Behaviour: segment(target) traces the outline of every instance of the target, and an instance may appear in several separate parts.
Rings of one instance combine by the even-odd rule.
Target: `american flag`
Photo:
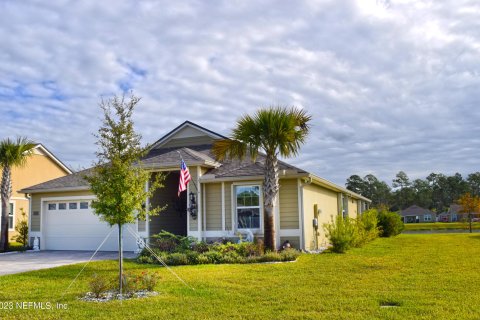
[[[188,168],[185,163],[183,159],[181,161],[180,171],[180,175],[178,193],[178,195],[179,197],[181,192],[186,190],[187,188],[187,184],[190,182],[191,178]]]

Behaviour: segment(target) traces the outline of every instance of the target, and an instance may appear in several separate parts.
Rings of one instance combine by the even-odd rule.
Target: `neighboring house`
[[[239,234],[251,232],[257,237],[263,237],[262,183],[265,157],[259,154],[255,163],[249,159],[217,162],[211,152],[212,142],[226,137],[190,122],[186,121],[153,144],[151,149],[143,160],[143,165],[155,175],[159,172],[165,174],[164,188],[157,190],[152,198],[146,200],[146,207],[169,205],[157,216],[149,217],[148,221],[138,221],[128,227],[147,239],[163,230],[180,235],[186,235],[209,241],[225,238],[238,238]],[[117,251],[117,233],[93,214],[90,204],[94,197],[83,177],[89,174],[89,169],[77,173],[23,189],[22,192],[31,194],[32,208],[35,213],[31,226],[31,236],[40,237],[41,249],[68,250],[95,250],[109,232],[113,233],[100,250]],[[321,224],[331,222],[331,216],[342,214],[354,217],[368,208],[370,200],[305,171],[281,161],[279,161],[280,190],[275,215],[276,235],[279,246],[287,239],[295,248],[314,249],[326,244],[325,233]],[[177,197],[179,178],[180,154],[185,161],[192,177],[187,190]],[[137,245],[127,227],[124,242],[125,250],[135,250]],[[318,232],[316,236],[313,221],[315,204],[318,210]],[[191,211],[193,199],[196,205],[196,210]]]
[[[9,212],[9,238],[16,236],[15,227],[18,221],[22,219],[21,209],[27,214],[27,220],[30,216],[29,200],[24,193],[19,192],[20,189],[56,178],[65,176],[73,172],[67,167],[41,144],[37,144],[34,148],[33,153],[27,160],[26,165],[22,167],[14,167],[12,170],[12,188],[13,192],[10,199]],[[1,206],[0,209],[1,214]]]
[[[465,220],[468,220],[468,213],[463,213],[462,210],[462,206],[458,204],[451,204],[450,207],[447,212],[442,212],[444,213],[439,214],[438,221],[441,222],[453,222]],[[472,218],[476,220],[480,217],[480,213],[472,213]]]
[[[399,214],[402,216],[404,223],[416,223],[431,222],[435,222],[436,220],[436,216],[434,212],[427,209],[425,209],[416,205],[413,205],[407,208],[408,209],[401,210]]]

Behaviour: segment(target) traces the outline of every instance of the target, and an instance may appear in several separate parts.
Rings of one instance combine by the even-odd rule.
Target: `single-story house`
[[[438,221],[441,222],[453,222],[465,220],[465,221],[468,220],[468,213],[464,213],[462,210],[462,206],[458,204],[451,204],[448,210],[448,211],[442,213],[438,215]],[[480,217],[480,213],[472,213],[472,219],[478,220]]]
[[[38,143],[33,148],[31,156],[28,157],[24,166],[12,168],[11,178],[12,182],[12,195],[9,204],[9,219],[8,223],[9,234],[9,238],[14,238],[17,234],[15,228],[19,222],[23,219],[22,212],[26,213],[26,219],[30,219],[30,212],[29,199],[24,193],[17,191],[23,188],[46,181],[71,174],[73,172],[42,144]],[[0,205],[0,216],[2,210]]]
[[[166,209],[156,216],[148,217],[147,221],[138,221],[129,227],[146,239],[164,230],[180,235],[186,235],[209,241],[221,238],[235,238],[242,234],[253,233],[255,237],[263,237],[262,183],[265,157],[260,154],[254,163],[249,159],[218,162],[211,153],[213,141],[227,138],[187,120],[153,144],[149,152],[142,161],[144,166],[150,170],[152,175],[165,174],[164,187],[156,191],[153,197],[145,200],[147,208],[167,205]],[[275,213],[276,239],[279,246],[288,239],[294,248],[312,250],[326,245],[325,233],[321,224],[330,222],[332,216],[339,214],[355,217],[367,209],[371,200],[290,164],[279,161],[280,190]],[[95,250],[112,228],[93,214],[90,203],[95,198],[83,177],[89,173],[89,169],[20,190],[29,195],[33,213],[30,228],[30,236],[40,238],[40,249],[63,250]],[[192,179],[186,191],[177,196],[179,177],[180,155],[188,166]],[[117,250],[117,232],[113,233],[100,250]],[[125,250],[136,250],[136,242],[131,234],[124,232]]]
[[[436,214],[432,211],[428,209],[423,208],[416,205],[413,205],[401,211],[398,213],[402,216],[404,223],[412,223],[431,222],[435,222],[436,220]]]

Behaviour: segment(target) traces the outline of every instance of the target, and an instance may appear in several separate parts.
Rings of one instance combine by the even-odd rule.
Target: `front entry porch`
[[[149,202],[149,208],[162,207],[166,207],[156,216],[150,217],[149,226],[149,237],[150,237],[164,230],[177,235],[187,236],[187,225],[188,221],[187,214],[187,192],[182,192],[178,198],[179,171],[171,171],[163,173],[166,177],[163,183],[164,187],[157,189]]]

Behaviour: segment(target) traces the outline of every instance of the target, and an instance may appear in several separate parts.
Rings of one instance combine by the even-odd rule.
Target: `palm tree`
[[[237,121],[237,126],[232,132],[230,139],[219,140],[214,143],[212,151],[219,161],[236,158],[243,159],[248,153],[254,162],[260,151],[265,153],[263,193],[264,223],[264,239],[266,248],[275,251],[277,247],[275,242],[274,209],[279,189],[278,156],[289,157],[297,155],[300,147],[304,142],[309,131],[309,122],[312,118],[304,110],[293,107],[272,107],[258,110],[254,116],[246,115]]]
[[[14,167],[21,167],[25,165],[28,157],[33,153],[33,149],[36,144],[24,137],[20,137],[15,140],[7,139],[0,141],[0,168],[2,168],[2,178],[0,187],[1,203],[1,223],[0,246],[0,250],[6,251],[8,248],[8,211],[10,198],[12,194],[12,187],[11,172]]]

